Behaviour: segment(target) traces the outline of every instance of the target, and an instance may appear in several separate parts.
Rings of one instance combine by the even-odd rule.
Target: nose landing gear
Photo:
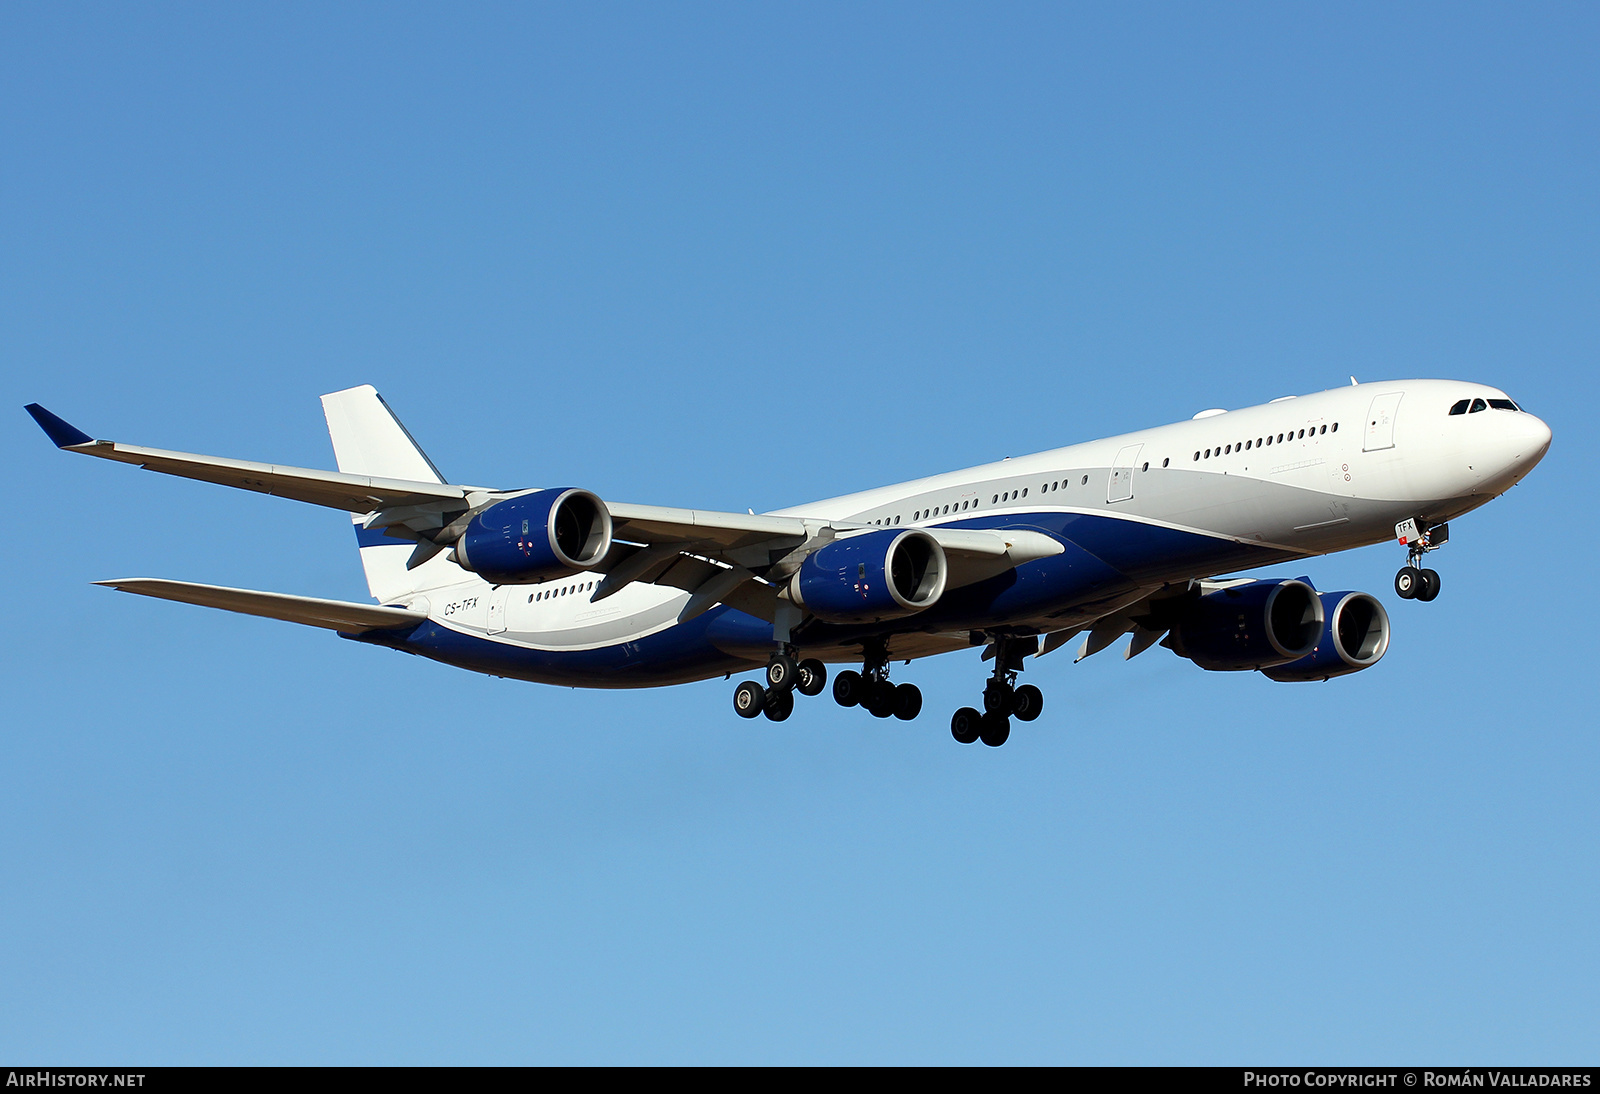
[[[1442,580],[1436,570],[1420,567],[1425,555],[1448,542],[1449,534],[1448,523],[1423,530],[1416,519],[1407,519],[1396,526],[1396,536],[1400,543],[1408,548],[1408,563],[1396,573],[1394,584],[1397,595],[1404,599],[1414,599],[1429,603],[1438,596]]]

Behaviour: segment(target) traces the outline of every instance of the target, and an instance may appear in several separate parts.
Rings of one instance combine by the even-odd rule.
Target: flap
[[[649,543],[678,542],[689,544],[714,544],[724,549],[733,549],[779,539],[804,540],[809,534],[807,521],[794,517],[728,513],[646,505],[607,502],[606,506],[612,517],[614,527],[621,538]],[[828,522],[812,521],[811,526],[820,527]]]

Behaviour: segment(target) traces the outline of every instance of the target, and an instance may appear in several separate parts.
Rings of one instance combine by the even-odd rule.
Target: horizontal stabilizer
[[[351,633],[415,626],[427,619],[424,613],[407,610],[285,594],[240,589],[154,578],[132,578],[95,582],[94,584],[132,593]]]

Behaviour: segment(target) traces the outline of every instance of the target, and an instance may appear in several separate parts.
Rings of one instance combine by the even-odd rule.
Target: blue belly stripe
[[[1148,584],[1232,572],[1300,556],[1293,553],[1107,515],[1056,512],[990,513],[939,526],[964,529],[1025,529],[1046,532],[1064,544],[1064,552],[947,593],[933,609],[896,623],[857,627],[811,623],[794,635],[797,646],[835,646],[870,636],[921,631],[1004,628],[1084,607]],[[493,675],[561,685],[607,688],[661,686],[751,670],[755,663],[728,650],[755,656],[771,645],[771,625],[732,608],[718,607],[690,621],[645,637],[591,650],[551,651],[530,649],[482,636],[463,634],[430,621],[406,632],[377,632],[351,637]],[[369,545],[404,543],[357,527],[358,542]]]

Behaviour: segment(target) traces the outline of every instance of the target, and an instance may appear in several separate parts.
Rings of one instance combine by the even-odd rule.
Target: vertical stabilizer
[[[339,470],[344,473],[431,483],[444,483],[443,477],[372,385],[363,385],[325,395],[321,399]],[[389,604],[421,589],[459,579],[460,571],[441,557],[409,571],[405,567],[415,545],[362,527],[363,516],[353,517],[362,562],[372,597]]]
[[[343,473],[443,484],[444,479],[372,385],[362,385],[322,396],[322,402],[339,469]]]

